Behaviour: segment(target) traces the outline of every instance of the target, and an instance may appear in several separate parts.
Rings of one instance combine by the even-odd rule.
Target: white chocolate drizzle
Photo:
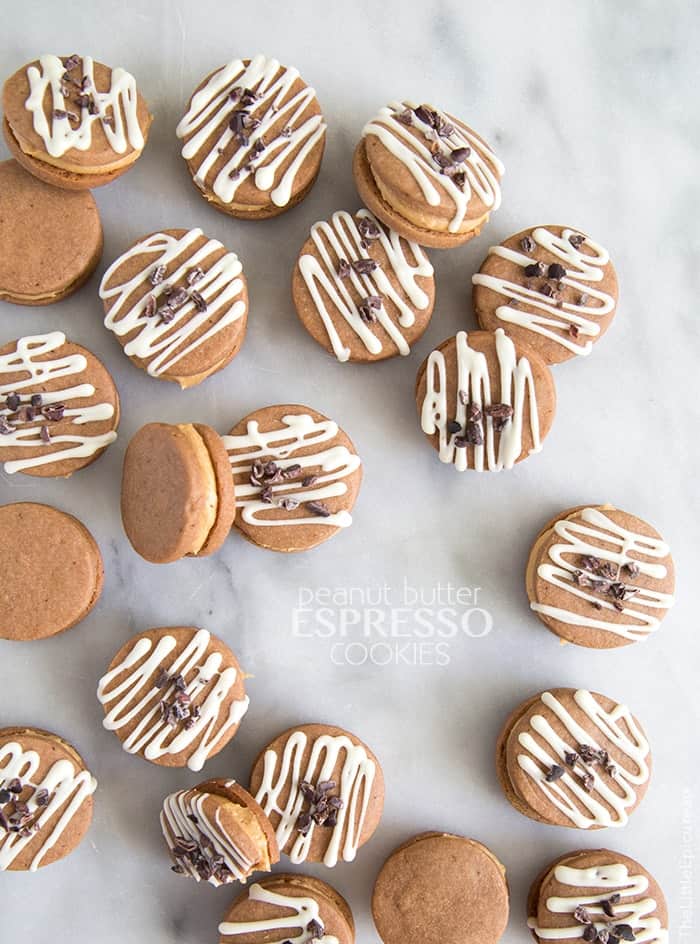
[[[248,900],[260,902],[275,908],[294,912],[283,916],[244,921],[225,921],[219,924],[219,933],[223,936],[233,936],[258,934],[273,935],[265,938],[268,944],[313,944],[314,940],[321,944],[341,944],[336,936],[323,934],[324,925],[321,919],[319,904],[315,898],[284,895],[255,883],[248,888]],[[294,937],[290,936],[293,930],[300,931]],[[320,927],[322,936],[317,936]],[[275,932],[281,932],[279,937]]]

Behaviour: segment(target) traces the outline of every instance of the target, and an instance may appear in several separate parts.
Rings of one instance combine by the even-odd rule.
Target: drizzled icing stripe
[[[289,203],[297,174],[314,147],[324,136],[326,127],[320,114],[303,117],[316,96],[314,89],[307,87],[288,98],[292,87],[301,74],[294,68],[284,67],[278,61],[257,54],[247,66],[238,58],[217,71],[193,97],[189,109],[176,127],[178,138],[186,139],[181,155],[187,160],[199,162],[194,179],[199,188],[205,187],[207,176],[216,164],[233,148],[216,174],[212,186],[213,193],[224,203],[232,203],[242,182],[249,179],[259,191],[269,192],[273,203],[281,208]],[[232,91],[237,87],[253,91],[259,98],[246,108],[251,117],[261,122],[248,133],[248,145],[238,144],[228,121],[239,106]],[[273,125],[283,120],[288,134],[271,138],[269,133]],[[264,144],[264,150],[251,161],[257,141]],[[211,147],[205,147],[213,135]]]
[[[454,129],[448,138],[437,137],[429,124],[421,120],[415,113],[416,104],[411,102],[393,102],[380,109],[378,114],[363,129],[363,136],[374,135],[409,171],[420,188],[427,203],[431,206],[440,206],[442,193],[446,193],[454,203],[455,211],[448,228],[451,233],[459,232],[472,198],[475,194],[489,210],[496,210],[500,206],[501,194],[499,179],[505,171],[504,166],[488,146],[463,124],[448,114],[435,109],[440,118]],[[469,148],[470,152],[464,161],[465,181],[463,186],[442,172],[433,157],[431,146],[447,158],[454,149]],[[398,117],[407,109],[411,110],[412,125],[408,128]],[[423,137],[418,139],[413,132],[414,127],[422,132]]]
[[[573,919],[573,913],[580,906],[584,906],[597,930],[603,930],[616,922],[630,925],[633,929],[635,944],[667,944],[669,939],[668,930],[662,927],[659,918],[654,915],[657,909],[657,902],[651,898],[644,898],[637,901],[628,901],[645,893],[650,885],[645,875],[630,875],[627,866],[621,863],[612,863],[608,865],[581,869],[560,865],[554,868],[554,878],[559,884],[580,889],[596,889],[591,895],[564,897],[548,897],[546,907],[551,914],[569,916],[571,924],[561,928],[543,928],[538,925],[536,918],[528,918],[528,926],[541,941],[582,940],[585,926]],[[620,894],[621,902],[614,904],[607,902],[613,916],[606,914],[601,904],[601,896],[608,898],[615,893]]]
[[[467,404],[461,401],[465,399],[481,408],[493,404],[487,355],[470,347],[467,332],[459,332],[455,338],[457,354],[457,397],[453,409],[448,408],[447,395],[447,367],[443,351],[435,350],[429,355],[426,372],[426,391],[421,412],[421,427],[427,435],[438,434],[440,461],[454,464],[459,472],[468,469],[468,449],[455,446],[456,435],[448,432],[447,425],[453,418],[463,428],[467,420]],[[529,401],[530,428],[533,445],[528,454],[542,451],[535,385],[529,360],[524,355],[518,360],[514,344],[501,328],[495,331],[496,352],[499,363],[501,402],[513,406],[513,416],[500,433],[497,451],[495,444],[496,434],[491,416],[484,416],[484,444],[473,446],[474,469],[494,471],[512,468],[522,451],[525,407]],[[459,397],[460,390],[467,397]]]
[[[106,327],[121,337],[137,332],[124,346],[125,353],[148,362],[146,371],[153,376],[159,376],[172,368],[182,359],[245,314],[246,305],[241,296],[243,288],[242,266],[236,254],[228,251],[208,267],[207,260],[213,253],[225,248],[217,239],[208,239],[184,259],[179,259],[205,234],[197,227],[179,238],[161,231],[149,236],[132,247],[115,261],[104,274],[99,291],[100,297],[110,305],[104,321]],[[202,268],[204,273],[194,286],[206,303],[206,310],[200,311],[194,300],[190,299],[175,312],[173,318],[167,323],[157,316],[148,316],[146,312],[150,295],[158,302],[164,298],[166,290],[180,283],[185,284],[187,272],[196,267]],[[145,266],[130,279],[112,284],[115,273],[131,259],[143,257]],[[177,259],[179,263],[160,284],[150,285],[151,275],[157,266],[170,266]],[[132,301],[132,293],[137,293],[137,301]]]
[[[578,828],[624,826],[628,820],[628,812],[637,802],[636,787],[647,783],[650,773],[646,759],[649,753],[649,745],[626,705],[617,705],[607,713],[590,691],[579,690],[574,693],[574,700],[590,722],[593,728],[613,744],[617,751],[631,762],[631,770],[617,756],[613,758],[615,770],[609,777],[617,789],[602,779],[595,767],[587,768],[594,781],[589,792],[566,764],[566,753],[577,751],[578,745],[586,744],[599,751],[600,745],[594,738],[591,728],[582,728],[555,696],[548,691],[539,697],[543,705],[550,710],[567,731],[568,739],[562,739],[543,714],[534,714],[530,720],[530,730],[519,734],[518,743],[525,752],[517,755],[517,764],[556,808]],[[557,780],[549,782],[544,778],[553,765],[563,766],[565,774]],[[630,733],[623,731],[623,723]]]
[[[303,755],[309,743],[305,731],[295,731],[288,737],[281,758],[273,748],[265,752],[262,782],[256,796],[257,801],[269,817],[273,812],[280,817],[276,832],[279,848],[286,851],[291,861],[297,864],[306,861],[316,828],[321,829],[329,838],[323,861],[326,866],[334,867],[341,856],[344,861],[353,861],[359,846],[377,767],[362,745],[355,744],[345,735],[322,735],[313,741],[308,761],[302,769]],[[315,784],[331,779],[342,754],[346,754],[339,779],[339,797],[344,802],[338,812],[336,825],[331,828],[324,826],[317,827],[313,820],[307,833],[294,835],[297,821],[304,804],[304,798],[298,787],[304,781]],[[281,807],[281,797],[289,786],[289,794],[285,806]]]
[[[41,758],[35,750],[25,751],[18,742],[9,742],[0,747],[0,784],[16,779],[20,780],[24,787],[31,786],[32,794],[25,800],[29,813],[33,815],[41,811],[34,821],[38,827],[37,833],[46,833],[46,838],[34,856],[29,867],[30,871],[36,871],[49,851],[55,846],[84,802],[97,789],[97,780],[87,771],[78,771],[70,760],[62,759],[53,763],[40,782],[35,782],[34,778],[41,764]],[[0,825],[0,870],[7,870],[24,848],[36,839],[36,832],[26,836],[10,832]],[[42,807],[35,801],[40,791],[48,791],[49,801]]]
[[[320,908],[317,900],[310,897],[301,897],[284,895],[254,883],[248,890],[248,900],[262,903],[293,913],[280,916],[247,921],[225,921],[219,924],[219,933],[223,936],[233,936],[258,934],[271,935],[264,938],[269,944],[311,944],[314,940],[322,944],[341,944],[336,936],[323,934],[324,926],[320,916]],[[290,933],[295,929],[301,932],[291,938]],[[274,932],[283,932],[279,937]],[[318,931],[321,927],[320,937]]]
[[[608,251],[586,236],[583,243],[591,252],[583,252],[570,243],[570,237],[581,235],[576,230],[564,229],[560,237],[544,227],[537,227],[530,233],[534,242],[561,261],[567,271],[561,282],[588,300],[575,303],[566,300],[559,306],[549,297],[542,292],[496,276],[480,272],[473,275],[472,284],[483,286],[527,308],[515,307],[505,303],[496,307],[495,314],[502,321],[523,327],[559,344],[574,354],[588,355],[592,348],[592,339],[600,335],[600,326],[597,322],[615,309],[615,299],[610,295],[595,288],[590,284],[602,281],[605,268],[610,262]],[[523,268],[533,263],[533,256],[500,245],[489,248],[489,255],[497,256]],[[576,338],[569,331],[573,325],[576,330]]]
[[[562,591],[590,603],[614,616],[615,621],[580,614],[566,608],[531,602],[531,610],[567,624],[606,631],[632,641],[644,639],[658,628],[660,620],[653,612],[657,610],[666,610],[674,604],[674,596],[627,582],[626,586],[635,588],[637,592],[624,600],[623,608],[619,611],[602,594],[594,594],[575,584],[573,576],[579,570],[575,558],[580,555],[592,555],[602,560],[611,562],[621,569],[624,565],[634,563],[639,569],[639,574],[655,580],[663,580],[668,572],[665,565],[657,562],[666,558],[671,553],[665,541],[628,530],[616,523],[600,509],[587,508],[577,513],[577,520],[565,519],[556,522],[553,529],[562,542],[552,545],[548,552],[549,562],[539,564],[537,576]],[[592,540],[604,542],[604,546],[593,544]]]
[[[122,68],[112,68],[110,89],[106,92],[96,91],[94,76],[94,60],[90,57],[82,57],[81,78],[85,80],[85,94],[90,95],[96,106],[95,114],[91,114],[86,105],[81,106],[65,99],[61,91],[66,68],[60,58],[54,55],[42,55],[39,60],[40,67],[30,66],[27,70],[30,94],[25,103],[25,108],[32,113],[34,130],[43,140],[47,153],[53,157],[60,157],[73,148],[84,152],[92,146],[92,125],[98,121],[111,148],[117,154],[125,153],[128,146],[139,151],[144,147],[144,140],[138,119],[138,99],[135,78]],[[57,117],[56,112],[80,112],[80,123],[76,125],[66,117]],[[48,119],[44,100],[48,89],[51,97]]]
[[[132,754],[142,752],[146,759],[154,761],[165,755],[173,755],[192,748],[186,767],[198,772],[229,729],[240,723],[248,708],[249,697],[232,701],[227,716],[222,717],[222,706],[237,682],[239,672],[233,667],[222,668],[223,656],[218,652],[207,653],[211,638],[208,630],[198,629],[180,654],[170,658],[177,646],[177,638],[168,634],[161,636],[155,645],[147,636],[137,640],[121,662],[100,679],[96,696],[108,711],[102,725],[108,730],[118,731],[143,713],[143,717],[123,742],[124,750]],[[172,683],[159,688],[154,685],[154,680],[162,668],[171,678],[181,675],[186,683],[185,692],[199,709],[199,715],[189,729],[180,724],[179,730],[167,724],[161,711],[161,702],[168,702],[176,692]],[[197,701],[200,695],[210,684],[214,682],[203,701]],[[123,673],[128,673],[117,685],[112,683]]]
[[[429,297],[418,284],[418,278],[433,276],[433,268],[424,252],[417,244],[402,240],[396,232],[386,229],[369,211],[362,209],[357,214],[357,218],[369,220],[377,226],[379,242],[386,254],[389,266],[399,282],[402,293],[396,290],[382,267],[362,276],[351,269],[346,279],[339,278],[336,259],[343,259],[349,262],[372,258],[363,244],[364,239],[358,228],[357,219],[345,211],[336,212],[330,222],[316,222],[311,229],[311,237],[319,255],[304,254],[299,261],[299,268],[325,328],[337,359],[342,362],[349,360],[351,350],[343,344],[333,320],[339,318],[349,325],[371,354],[380,354],[384,346],[370,326],[363,321],[350,289],[354,288],[361,298],[371,295],[387,298],[398,309],[398,325],[390,316],[384,304],[376,312],[377,320],[401,355],[409,355],[409,346],[401,330],[412,327],[415,322],[414,307],[424,311],[430,303]],[[402,242],[406,243],[414,261],[409,261]],[[331,306],[331,312],[321,291],[327,295]]]
[[[0,455],[3,448],[26,449],[42,448],[42,454],[35,457],[4,462],[4,470],[9,474],[27,469],[77,458],[86,458],[103,449],[118,437],[113,429],[103,434],[81,435],[72,429],[88,423],[107,421],[114,416],[114,405],[107,403],[81,405],[75,401],[91,398],[96,391],[92,384],[84,383],[45,392],[38,387],[58,379],[81,374],[87,369],[88,361],[84,354],[76,353],[44,359],[45,355],[58,351],[66,344],[66,336],[59,331],[41,335],[26,336],[18,340],[14,350],[0,357],[0,381],[4,374],[27,373],[26,379],[0,382],[0,396],[3,401],[13,392],[21,396],[23,404],[35,393],[41,392],[43,406],[66,404],[62,419],[70,421],[70,429],[60,434],[51,434],[50,444],[41,439],[41,421],[11,422],[12,431],[0,436]],[[4,402],[0,410],[0,418],[6,418],[13,412]]]
[[[303,488],[300,481],[281,482],[275,485],[275,499],[291,498],[303,503],[321,501],[347,494],[348,488],[343,479],[353,474],[361,465],[361,459],[344,445],[337,445],[300,456],[295,455],[297,450],[334,440],[339,435],[339,428],[335,422],[326,419],[318,421],[308,414],[290,414],[282,417],[283,429],[261,432],[258,421],[248,421],[246,434],[223,436],[224,446],[228,450],[234,478],[240,475],[249,476],[254,460],[261,458],[273,459],[282,471],[292,465],[300,465],[302,470],[320,468],[315,484]],[[263,517],[262,513],[278,507],[260,500],[260,488],[245,481],[235,484],[237,507],[246,523],[257,526],[322,525],[347,528],[352,522],[351,514],[346,509],[335,512],[326,517],[290,515],[274,519]]]

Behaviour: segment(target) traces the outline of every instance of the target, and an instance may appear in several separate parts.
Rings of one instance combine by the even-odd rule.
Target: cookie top
[[[20,304],[43,304],[56,300],[78,287],[95,267],[102,250],[102,228],[96,204],[91,192],[70,192],[49,186],[27,172],[14,160],[0,161],[0,299]]]
[[[499,744],[501,776],[505,777],[506,793],[514,793],[518,808],[531,817],[550,824],[585,829],[624,826],[646,793],[651,773],[650,748],[643,729],[627,707],[606,696],[584,690],[561,688],[546,692],[527,701],[514,712],[506,725]]]
[[[439,455],[441,463],[452,463],[459,472],[468,469],[495,471],[512,468],[514,464],[539,451],[552,423],[556,404],[556,393],[551,372],[539,356],[529,348],[514,343],[501,328],[494,332],[459,332],[432,352],[420,368],[416,386],[416,399],[422,429]]]
[[[229,908],[219,926],[220,944],[310,944],[317,940],[331,944],[355,944],[354,921],[348,904],[336,890],[319,879],[304,875],[278,874],[260,879],[247,887]]]
[[[220,203],[241,208],[285,207],[310,186],[316,175],[323,151],[326,127],[315,92],[303,80],[296,69],[281,65],[276,59],[257,55],[251,59],[235,59],[206,77],[195,91],[177,128],[177,135],[184,141],[182,152],[196,185]]]
[[[528,901],[528,925],[537,943],[566,944],[573,940],[592,941],[636,941],[651,944],[668,944],[668,912],[663,892],[654,878],[644,867],[630,857],[605,849],[593,849],[569,853],[561,857],[545,869],[532,886]]]
[[[615,315],[618,297],[617,277],[607,250],[578,230],[556,225],[530,227],[510,237],[499,245],[491,247],[478,273],[473,276],[473,303],[481,327],[489,331],[505,325],[514,340],[529,343],[548,364],[559,363],[577,355],[589,355],[593,345],[607,330]]]
[[[124,750],[163,766],[201,770],[207,759],[220,751],[235,734],[249,704],[245,691],[245,676],[236,658],[226,645],[206,630],[193,627],[166,627],[146,630],[133,638],[118,651],[98,686],[97,696],[105,711],[104,727],[115,732],[122,742]]]
[[[655,529],[637,517],[608,505],[573,508],[548,524],[539,535],[532,549],[526,573],[526,586],[531,608],[548,628],[563,639],[579,645],[596,648],[613,648],[645,639],[656,630],[674,600],[675,572],[669,548]]]
[[[86,833],[91,822],[93,806],[92,796],[98,783],[87,769],[81,757],[70,744],[52,733],[32,728],[9,727],[0,729],[0,870],[31,871],[58,861],[76,848]]]
[[[25,641],[48,637],[67,630],[85,617],[93,608],[100,596],[104,574],[102,558],[97,544],[87,528],[73,516],[47,505],[28,502],[0,505],[0,571],[3,575],[0,590],[0,638]]]
[[[151,117],[133,76],[121,68],[112,68],[85,56],[60,57],[48,54],[21,68],[6,81],[3,91],[3,108],[12,134],[25,154],[75,172],[108,171],[125,165],[136,159],[143,148]]]
[[[68,340],[62,332],[57,331],[46,334],[27,336],[0,346],[0,459],[7,474],[20,471],[40,477],[67,476],[93,462],[116,437],[119,414],[119,397],[112,378],[102,363],[88,350]]]
[[[293,277],[293,297],[301,322],[317,342],[340,361],[368,362],[410,353],[411,346],[420,338],[427,327],[433,309],[435,294],[433,268],[424,252],[418,245],[403,238],[380,222],[365,208],[353,215],[344,211],[335,212],[330,221],[316,222],[302,250]]]
[[[200,228],[190,230],[176,229],[155,232],[139,240],[109,267],[102,278],[100,293],[105,309],[105,326],[113,332],[132,361],[154,377],[178,382],[183,388],[194,385],[226,364],[239,349],[245,329],[248,309],[247,285],[240,260],[219,241],[205,236]]]
[[[504,867],[490,850],[475,840],[444,833],[424,833],[413,838],[394,851],[383,866],[375,883],[372,900],[372,911],[378,934],[385,944],[496,944],[505,930],[509,912],[509,899]]]
[[[313,548],[352,523],[351,510],[355,504],[362,477],[361,461],[350,439],[335,423],[316,411],[301,405],[276,405],[256,411],[239,422],[223,440],[230,459],[237,501],[236,527],[254,543],[272,550],[292,552]]]
[[[232,780],[212,779],[189,789],[181,790],[166,797],[160,816],[161,828],[173,862],[172,870],[176,873],[206,882],[216,887],[238,881],[244,882],[255,871],[270,871],[272,865],[279,860],[279,852],[274,834],[269,822],[256,802],[246,791]]]
[[[338,727],[320,724],[306,724],[284,731],[260,754],[253,765],[250,789],[273,824],[281,852],[287,854],[293,863],[320,862],[332,868],[340,861],[353,861],[358,850],[373,834],[380,820],[384,799],[384,780],[379,762],[367,746],[354,735]]]

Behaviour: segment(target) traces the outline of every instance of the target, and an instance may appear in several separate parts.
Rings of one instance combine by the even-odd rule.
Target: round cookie
[[[379,936],[384,944],[496,944],[505,930],[509,913],[509,896],[504,867],[492,852],[476,840],[445,833],[431,832],[417,835],[396,849],[385,862],[375,882],[372,900],[372,913]]]
[[[551,372],[545,363],[532,349],[513,342],[501,328],[494,332],[461,332],[441,344],[421,365],[416,382],[416,399],[422,430],[438,453],[441,462],[453,464],[458,471],[469,469],[495,471],[512,468],[514,464],[541,450],[543,441],[551,428],[556,404],[556,393]]]
[[[596,942],[606,941],[610,944],[632,941],[668,942],[668,911],[663,893],[657,882],[646,869],[630,857],[605,849],[592,849],[573,852],[560,857],[543,870],[532,886],[528,898],[528,926],[537,944],[566,944],[573,940]]]
[[[228,364],[238,353],[245,335],[248,311],[248,291],[240,260],[218,240],[207,238],[199,228],[189,230],[173,229],[152,233],[136,242],[109,267],[101,281],[100,294],[105,310],[105,326],[112,331],[133,363],[153,377],[176,382],[184,389],[196,385]]]
[[[142,427],[131,440],[126,451],[122,473],[121,512],[124,529],[134,549],[145,559],[153,563],[168,563],[186,556],[206,556],[218,550],[228,535],[234,520],[236,504],[228,457],[221,438],[212,428],[202,424],[180,424],[150,423]]]
[[[68,340],[61,331],[27,336],[0,346],[0,459],[7,474],[21,472],[40,477],[66,477],[95,461],[115,438],[119,419],[119,397],[114,381],[102,363],[88,350]]]
[[[624,826],[646,793],[651,773],[650,749],[643,729],[627,707],[606,696],[584,690],[561,688],[541,693],[525,701],[510,715],[498,739],[496,755],[498,776],[506,797],[516,810],[533,819],[550,825],[592,829]]]
[[[250,794],[232,780],[212,779],[191,788],[178,791],[165,798],[160,816],[161,828],[173,862],[172,871],[200,881],[205,881],[216,887],[236,881],[244,882],[254,871],[271,871],[271,866],[279,860],[279,852],[273,830],[267,818]]]
[[[297,874],[278,873],[251,884],[245,889],[229,908],[219,926],[220,944],[285,944],[293,941],[297,944],[311,944],[316,940],[345,944],[355,944],[354,920],[349,905],[336,890],[318,878]]]
[[[91,189],[110,182],[127,170],[142,153],[152,118],[131,74],[120,68],[111,68],[88,57],[45,55],[22,67],[6,81],[3,89],[4,135],[11,153],[26,170],[47,183],[70,190]]]
[[[500,180],[505,168],[483,139],[458,119],[429,105],[403,101],[383,106],[377,115],[365,125],[354,155],[353,172],[359,195],[371,211],[388,226],[407,239],[433,248],[450,248],[463,244],[478,234],[493,210],[499,207],[501,200]]]
[[[103,562],[99,548],[90,532],[78,519],[49,505],[27,502],[0,505],[0,571],[2,578],[0,589],[0,638],[23,641],[46,638],[69,629],[88,615],[100,598],[104,577]]]
[[[220,751],[234,736],[248,708],[249,700],[245,693],[245,675],[232,651],[208,630],[191,627],[167,627],[146,630],[128,641],[115,656],[98,686],[97,696],[105,711],[104,728],[116,732],[126,752],[139,755],[156,764],[169,767],[186,767],[195,771],[201,770],[207,759]]]
[[[195,185],[211,206],[232,216],[244,219],[262,219],[276,216],[298,204],[311,189],[319,171],[324,148],[326,127],[315,92],[303,80],[296,69],[283,66],[275,59],[257,55],[253,59],[233,60],[205,78],[192,95],[186,112],[177,127],[177,135],[184,141],[182,152]]]
[[[83,760],[73,746],[57,735],[38,729],[23,727],[0,728],[0,871],[34,871],[62,859],[78,846],[90,826],[93,809],[92,796],[98,783],[86,768]]]
[[[510,237],[499,245],[491,247],[478,273],[473,276],[473,303],[481,328],[491,331],[504,326],[515,341],[529,344],[549,364],[561,363],[577,355],[589,355],[593,345],[607,330],[615,316],[618,298],[617,278],[607,250],[580,231],[560,226],[548,225],[528,228]]]
[[[293,272],[292,293],[299,318],[314,340],[340,361],[372,362],[399,355],[407,355],[427,328],[434,305],[435,291],[433,268],[424,252],[417,244],[406,240],[386,227],[367,210],[361,209],[354,215],[344,211],[335,212],[330,221],[315,222]]]
[[[237,499],[236,527],[244,536],[257,545],[271,550],[288,552],[308,550],[320,544],[353,522],[350,512],[355,503],[362,479],[361,461],[351,440],[335,423],[316,411],[302,405],[275,405],[256,411],[239,422],[223,440],[229,455]]]
[[[50,304],[68,297],[76,291],[87,281],[100,260],[103,244],[102,228],[97,206],[90,192],[72,193],[50,186],[28,173],[14,160],[0,161],[0,299],[21,305],[38,306]]]
[[[306,724],[288,730],[279,735],[260,754],[252,767],[250,790],[272,822],[280,849],[293,863],[320,862],[332,868],[340,861],[353,861],[359,847],[369,840],[379,824],[384,802],[384,779],[378,760],[368,747],[354,735],[338,727],[321,724]]]
[[[539,534],[530,553],[526,571],[526,588],[531,608],[548,629],[565,641],[590,648],[607,649],[627,645],[645,639],[657,630],[663,617],[674,602],[675,572],[669,548],[655,529],[640,519],[611,505],[596,505],[570,509],[548,523]]]

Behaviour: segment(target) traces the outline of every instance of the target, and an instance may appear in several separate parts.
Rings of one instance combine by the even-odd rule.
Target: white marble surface
[[[668,894],[675,942],[696,940],[700,914],[691,915],[695,932],[681,933],[685,900],[683,857],[699,853],[698,728],[698,554],[698,328],[697,43],[700,12],[689,2],[405,3],[224,3],[219,0],[2,3],[2,72],[8,74],[41,52],[85,52],[134,72],[156,118],[146,153],[131,172],[96,194],[105,226],[105,254],[99,272],[74,299],[37,311],[0,304],[1,339],[58,327],[102,357],[117,380],[124,406],[119,439],[99,462],[65,482],[0,477],[0,499],[48,501],[81,517],[97,537],[106,561],[106,592],[90,617],[63,637],[32,644],[1,644],[0,723],[27,723],[55,729],[77,743],[100,780],[94,825],[83,847],[63,863],[34,875],[5,873],[0,879],[0,941],[210,943],[232,892],[197,886],[169,873],[156,817],[163,794],[198,779],[193,774],[162,770],[123,753],[116,738],[103,730],[94,692],[98,676],[122,641],[151,625],[200,623],[227,639],[250,673],[251,710],[237,737],[205,770],[245,781],[254,754],[278,731],[298,721],[325,720],[351,728],[368,740],[383,762],[387,785],[386,811],[378,833],[355,860],[326,875],[348,898],[356,914],[359,942],[376,941],[368,902],[375,874],[391,848],[416,831],[439,828],[478,837],[507,864],[513,911],[504,944],[525,944],[524,899],[529,882],[550,858],[572,848],[604,844],[637,857],[655,873]],[[366,117],[395,95],[433,100],[467,119],[492,142],[507,165],[502,208],[479,239],[456,251],[435,255],[438,306],[427,334],[410,357],[367,368],[334,363],[300,329],[288,294],[291,268],[311,222],[358,203],[350,174],[352,148]],[[470,277],[490,243],[534,222],[564,222],[586,230],[612,250],[623,296],[617,322],[589,359],[556,367],[559,412],[542,454],[502,475],[461,475],[439,464],[418,430],[412,391],[417,366],[430,349],[461,326],[471,326]],[[261,404],[304,401],[337,419],[351,433],[365,461],[365,479],[352,528],[310,555],[275,556],[232,536],[216,558],[157,567],[138,559],[123,536],[117,508],[123,448],[146,420],[209,422],[222,431]],[[309,198],[289,215],[268,223],[240,224],[209,209],[194,191],[178,152],[173,130],[188,95],[202,75],[229,58],[258,50],[296,65],[317,90],[331,129],[321,177]],[[626,700],[644,720],[654,747],[655,772],[648,796],[625,830],[592,835],[540,826],[513,812],[498,790],[493,768],[493,743],[505,715],[521,698],[552,684],[592,687]],[[103,326],[97,288],[100,272],[133,238],[159,227],[201,225],[241,254],[252,298],[248,335],[240,357],[225,371],[189,393],[148,378],[130,365]],[[655,522],[672,546],[679,569],[679,601],[657,636],[645,644],[607,653],[561,647],[528,612],[521,581],[528,546],[538,526],[555,512],[577,503],[609,500]],[[389,585],[395,603],[405,580],[429,593],[437,582],[480,587],[479,602],[494,618],[489,636],[451,640],[448,666],[429,664],[436,640],[428,638],[422,665],[333,665],[330,640],[293,634],[298,589]],[[408,613],[402,644],[413,648],[416,614]],[[362,641],[352,626],[347,641]]]

